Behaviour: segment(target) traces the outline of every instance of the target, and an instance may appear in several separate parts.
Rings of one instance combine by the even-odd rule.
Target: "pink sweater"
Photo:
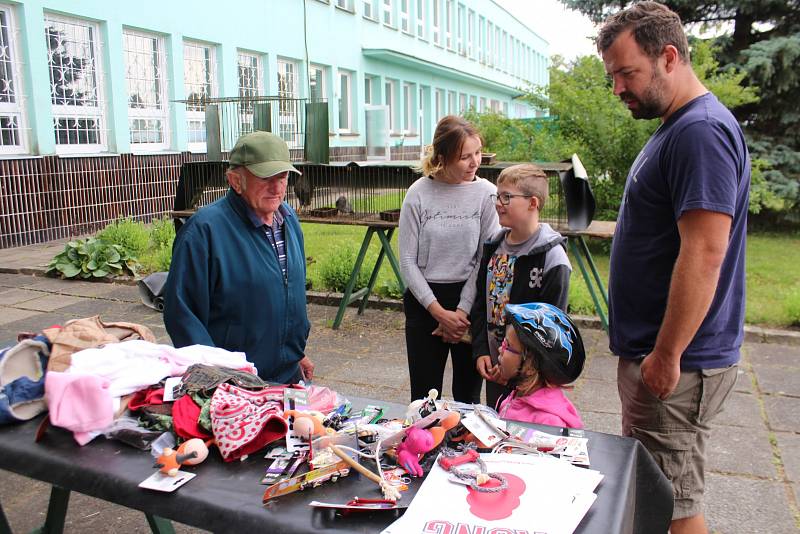
[[[501,403],[499,414],[504,419],[578,429],[583,427],[582,421],[575,407],[565,395],[561,388],[553,387],[543,387],[524,397],[517,397],[515,390]]]

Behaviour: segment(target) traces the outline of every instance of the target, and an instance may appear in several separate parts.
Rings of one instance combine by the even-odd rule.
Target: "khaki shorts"
[[[636,438],[645,446],[673,485],[674,503],[673,519],[687,518],[702,513],[702,501],[704,490],[704,473],[706,446],[710,429],[709,424],[720,412],[736,381],[738,369],[736,365],[727,368],[686,371],[682,372],[677,387],[671,396],[663,401],[651,393],[642,381],[640,367],[642,361],[619,358],[618,367],[618,386],[622,410],[622,427],[623,435]]]

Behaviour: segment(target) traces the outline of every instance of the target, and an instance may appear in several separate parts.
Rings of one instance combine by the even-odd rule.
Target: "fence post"
[[[305,123],[306,123],[304,144],[305,146],[305,160],[313,163],[324,164],[329,164],[329,139],[328,106],[327,102],[307,102],[305,106],[306,117]]]
[[[222,156],[221,133],[219,113],[219,106],[216,104],[207,104],[205,111],[206,137],[207,151],[207,157],[208,161],[222,161]]]

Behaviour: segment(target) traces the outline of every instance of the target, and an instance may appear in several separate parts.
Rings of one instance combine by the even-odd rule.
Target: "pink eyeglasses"
[[[506,351],[510,352],[519,356],[523,356],[524,355],[520,352],[510,347],[508,343],[506,338],[504,338],[501,344],[500,348],[500,352],[501,354]]]

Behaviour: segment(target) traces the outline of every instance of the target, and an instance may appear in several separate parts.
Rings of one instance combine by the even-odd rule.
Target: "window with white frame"
[[[238,76],[238,94],[242,101],[240,105],[239,116],[239,122],[240,134],[246,134],[254,131],[254,121],[255,105],[252,99],[264,93],[263,88],[263,77],[261,57],[256,54],[240,51],[237,56]]]
[[[445,95],[444,90],[440,89],[436,89],[435,94],[435,120],[437,121],[442,118],[446,114],[444,109],[445,103]]]
[[[453,16],[454,18],[453,0],[445,0],[445,29],[446,47],[451,50],[453,49]]]
[[[352,0],[336,0],[336,7],[348,11],[353,11],[353,5]]]
[[[493,23],[487,21],[487,27],[486,44],[485,53],[486,63],[489,67],[494,65],[493,45],[494,35],[494,27]]]
[[[339,82],[338,100],[339,122],[339,133],[350,133],[353,129],[352,112],[353,108],[352,103],[352,73],[348,71],[339,70],[338,76]]]
[[[400,0],[400,27],[403,32],[410,33],[411,31],[410,8],[411,8],[410,4],[411,0]]]
[[[433,4],[432,8],[432,39],[435,44],[441,45],[441,0],[432,0]]]
[[[448,91],[448,101],[447,114],[453,115],[457,115],[456,102],[456,92],[452,91]]]
[[[327,68],[321,65],[311,64],[309,68],[309,98],[313,101],[321,101],[327,97],[327,90],[325,81]]]
[[[507,31],[503,31],[501,37],[501,64],[504,71],[508,72],[509,69],[508,37]]]
[[[466,55],[470,58],[474,57],[475,23],[475,12],[471,10],[468,10],[466,34],[467,38],[466,51]]]
[[[477,105],[477,96],[473,95],[472,94],[469,98],[469,109],[473,111],[477,111],[478,106]]]
[[[416,0],[416,33],[417,37],[424,39],[425,37],[425,18],[427,5],[427,0]]]
[[[133,150],[157,150],[167,148],[169,144],[168,127],[168,103],[166,95],[166,61],[163,37],[131,30],[123,30],[123,43],[125,59],[128,102],[128,112],[131,144]]]
[[[299,148],[303,141],[299,126],[299,108],[298,104],[299,92],[298,74],[299,70],[297,63],[291,60],[277,59],[278,96],[282,98],[279,102],[278,127],[278,134],[289,144],[290,148]]]
[[[481,112],[485,112],[486,110],[486,99],[485,97],[481,97],[480,99],[480,103],[478,111]]]
[[[495,26],[495,34],[493,50],[494,59],[493,60],[493,64],[496,68],[500,67],[500,56],[501,39],[502,31],[499,26]]]
[[[411,134],[415,132],[416,128],[415,127],[416,122],[415,118],[416,112],[416,107],[414,101],[414,97],[415,93],[413,84],[407,83],[403,83],[403,132],[407,134]]]
[[[18,154],[27,152],[27,131],[24,112],[22,105],[23,92],[22,79],[19,68],[20,64],[16,45],[19,41],[11,7],[0,4],[0,154]]]
[[[98,25],[88,21],[45,14],[45,35],[47,47],[51,98],[56,149],[58,153],[106,151],[107,147],[105,104],[103,96],[102,56]]]
[[[508,104],[507,102],[503,102],[502,105],[502,111],[503,115],[508,116]]]
[[[486,56],[485,52],[487,44],[486,41],[486,22],[484,16],[478,16],[478,59],[480,63],[485,63]]]
[[[467,110],[467,95],[463,93],[462,92],[459,96],[459,106],[458,111],[460,115],[463,115]]]
[[[197,150],[204,151],[206,147],[205,108],[205,101],[216,95],[215,66],[215,50],[212,46],[200,43],[184,41],[184,83],[185,97],[188,102],[186,106],[187,136],[190,150]]]
[[[456,45],[459,54],[464,55],[466,54],[466,45],[464,33],[465,33],[466,17],[466,11],[463,4],[458,4],[458,14],[456,30]]]
[[[383,0],[383,23],[388,26],[394,26],[393,0]]]
[[[373,86],[375,78],[370,76],[364,76],[364,103],[368,105],[373,104],[374,99],[373,94]]]
[[[388,106],[389,122],[389,128],[390,132],[397,132],[397,119],[396,115],[397,109],[397,100],[398,96],[397,91],[397,81],[391,80],[387,80],[385,83],[385,105]]]
[[[363,0],[362,5],[363,16],[372,20],[376,20],[374,5],[374,0]]]

